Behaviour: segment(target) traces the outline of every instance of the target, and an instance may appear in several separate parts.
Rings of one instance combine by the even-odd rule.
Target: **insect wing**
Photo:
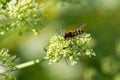
[[[76,29],[80,29],[86,26],[88,24],[86,23],[85,23],[81,25]]]

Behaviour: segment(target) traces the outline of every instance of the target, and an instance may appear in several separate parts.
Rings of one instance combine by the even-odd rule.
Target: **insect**
[[[68,32],[66,32],[62,35],[64,39],[70,38],[84,33],[84,30],[80,29],[86,26],[87,24],[86,23],[80,26],[76,29]]]

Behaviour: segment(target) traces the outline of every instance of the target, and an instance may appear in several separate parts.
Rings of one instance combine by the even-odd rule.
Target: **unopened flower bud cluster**
[[[64,38],[63,36],[53,36],[50,40],[50,42],[47,50],[47,54],[45,58],[49,60],[49,63],[53,63],[53,62],[57,63],[58,62],[63,58],[70,62],[72,65],[76,64],[80,57],[81,56],[86,56],[84,55],[91,57],[92,55],[95,56],[95,51],[94,53],[93,48],[93,47],[89,45],[91,45],[92,37],[91,38],[90,34],[84,33],[83,34],[69,38],[65,39]]]

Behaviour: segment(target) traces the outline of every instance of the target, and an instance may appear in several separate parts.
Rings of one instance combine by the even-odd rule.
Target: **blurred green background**
[[[25,62],[38,58],[42,58],[45,56],[45,52],[43,49],[44,47],[48,42],[50,38],[51,37],[56,34],[59,34],[61,30],[66,31],[72,29],[74,28],[72,27],[78,27],[74,25],[81,25],[87,22],[87,26],[83,28],[86,32],[91,34],[95,41],[95,45],[94,49],[97,56],[89,58],[90,57],[81,57],[81,58],[78,64],[74,66],[69,66],[63,61],[60,62],[56,64],[53,64],[49,65],[48,62],[43,62],[43,63],[28,67],[20,70],[16,72],[16,77],[17,75],[18,80],[120,80],[120,26],[120,0],[64,0],[37,0],[36,2],[40,5],[46,17],[46,26],[41,32],[39,36],[29,35],[25,35],[21,36],[16,33],[5,39],[1,41],[0,42],[0,48],[6,47],[5,48],[10,48],[10,53],[13,54],[18,55],[16,56],[20,58],[19,63]]]

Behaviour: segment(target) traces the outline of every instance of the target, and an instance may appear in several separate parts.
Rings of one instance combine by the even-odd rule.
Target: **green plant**
[[[49,46],[48,47],[47,54],[45,58],[48,59],[49,59],[49,63],[58,62],[63,58],[67,61],[70,61],[72,65],[76,64],[78,59],[79,59],[80,56],[87,55],[91,57],[92,55],[95,56],[95,54],[91,46],[89,45],[91,45],[92,37],[91,38],[90,34],[85,33],[71,38],[65,39],[62,37],[64,36],[53,36],[50,40]]]
[[[0,12],[0,38],[1,40],[4,36],[14,32],[19,32],[20,35],[22,35],[22,33],[28,32],[32,32],[36,35],[39,34],[39,29],[40,31],[43,27],[44,29],[44,16],[41,10],[40,9],[40,8],[34,1],[30,0],[24,0],[26,1],[21,0],[17,2],[17,1],[15,2],[14,0],[8,3],[6,8],[5,9],[2,7],[3,5],[0,6],[1,11]]]
[[[8,49],[3,48],[3,49],[0,50],[0,79],[3,80],[15,80],[15,77],[11,76],[11,72],[15,70],[16,70],[15,64],[16,58],[16,56],[10,56],[10,54],[8,54]]]
[[[90,35],[91,34],[84,33],[67,39],[64,39],[62,35],[56,35],[51,38],[46,48],[46,56],[42,59],[38,59],[26,62],[27,63],[18,64],[18,66],[15,62],[16,60],[16,56],[10,56],[9,52],[8,54],[8,49],[3,48],[3,49],[0,50],[0,79],[5,80],[16,80],[14,79],[16,78],[11,75],[13,71],[17,70],[33,65],[37,63],[40,63],[44,61],[49,61],[49,63],[53,63],[54,62],[58,63],[60,60],[64,58],[66,62],[71,64],[72,65],[76,64],[81,56],[87,56],[91,57],[92,55],[95,56],[95,52],[93,50],[93,46],[90,45],[93,43],[91,43],[93,39],[92,38]],[[34,0],[12,0],[6,4],[6,6],[2,4],[0,6],[0,40],[4,40],[7,37],[15,33],[16,31],[20,35],[27,33],[31,33],[32,32],[36,35],[38,35],[41,30],[45,27],[45,19],[46,17],[40,8],[41,7],[37,4],[36,4]]]

